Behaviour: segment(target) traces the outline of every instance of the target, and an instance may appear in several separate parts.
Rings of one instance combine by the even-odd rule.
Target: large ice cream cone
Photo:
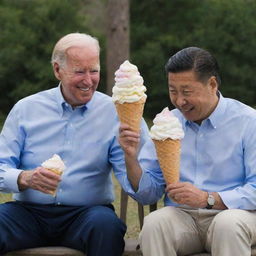
[[[123,123],[128,124],[133,131],[139,132],[140,128],[141,119],[142,119],[145,102],[145,98],[142,99],[136,102],[130,103],[125,103],[121,104],[117,102],[115,104],[118,114],[121,123]]]
[[[164,178],[167,184],[174,183],[179,181],[180,174],[179,169],[180,171],[180,151],[181,145],[180,140],[176,140],[168,139],[161,141],[163,140],[156,140],[152,139],[155,145],[158,159]]]
[[[112,97],[116,107],[119,118],[121,123],[127,123],[133,131],[139,132],[141,120],[143,115],[144,105],[146,101],[147,95],[145,94],[146,88],[143,84],[143,79],[139,72],[137,67],[126,60],[123,64],[121,64],[119,68],[115,73],[115,84],[113,88],[113,93]]]
[[[170,112],[168,108],[165,108],[161,113],[157,114],[153,121],[154,125],[150,128],[150,135],[155,145],[156,150],[159,163],[165,180],[167,184],[174,183],[179,181],[180,173],[180,165],[181,143],[181,139],[185,136],[180,122],[177,117],[176,117]]]

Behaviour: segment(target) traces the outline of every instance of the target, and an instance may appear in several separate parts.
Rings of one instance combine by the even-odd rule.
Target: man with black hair
[[[217,61],[208,51],[195,47],[188,47],[171,56],[166,65],[170,98],[171,102],[177,108],[172,111],[181,121],[185,134],[181,148],[180,182],[167,185],[165,201],[166,206],[148,215],[145,219],[143,228],[140,235],[140,242],[143,254],[147,256],[161,256],[188,255],[205,251],[210,252],[212,256],[251,255],[251,247],[256,244],[256,125],[256,110],[236,100],[223,97],[219,90],[221,82]]]

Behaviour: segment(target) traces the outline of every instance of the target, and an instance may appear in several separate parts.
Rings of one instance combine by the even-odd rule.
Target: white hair
[[[97,49],[99,52],[100,50],[98,39],[84,33],[70,33],[61,38],[56,44],[53,50],[51,60],[52,66],[54,63],[58,63],[61,66],[65,65],[66,61],[66,53],[69,48],[74,47],[81,47],[92,46],[94,45]]]

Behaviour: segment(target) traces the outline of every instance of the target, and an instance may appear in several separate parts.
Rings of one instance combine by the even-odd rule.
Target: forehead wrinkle
[[[72,56],[70,56],[69,61],[68,61],[70,65],[72,70],[87,70],[85,69],[94,70],[94,69],[99,70],[100,68],[100,66],[99,61],[97,57],[91,57],[92,61],[90,60],[88,60],[86,65],[79,59]],[[96,60],[93,60],[94,59]]]

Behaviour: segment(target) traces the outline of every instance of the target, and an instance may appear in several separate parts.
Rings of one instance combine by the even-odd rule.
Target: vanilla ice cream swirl
[[[65,168],[66,168],[64,163],[59,155],[55,154],[51,157],[51,158],[47,160],[42,163],[42,167],[49,169],[59,170],[59,171],[63,172]]]
[[[181,124],[178,118],[172,114],[172,113],[167,107],[163,109],[161,113],[157,114],[153,121],[153,125],[150,130],[150,135],[152,139],[159,140],[164,140],[170,138],[168,139],[178,140],[182,139],[184,136],[184,132]]]
[[[144,81],[138,70],[137,66],[136,66],[132,64],[127,60],[125,62],[121,64],[119,68],[115,73],[115,84],[112,90],[113,93],[112,98],[114,102],[122,103],[126,102],[130,103],[135,102],[147,97],[145,93],[146,89],[147,88],[143,85]]]

